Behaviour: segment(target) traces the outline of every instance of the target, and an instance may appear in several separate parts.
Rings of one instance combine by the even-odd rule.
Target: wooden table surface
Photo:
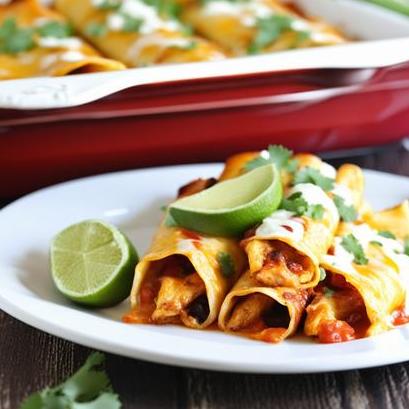
[[[115,390],[120,395],[124,408],[149,409],[293,409],[381,408],[409,408],[409,363],[372,369],[310,375],[254,375],[223,373],[199,370],[186,369],[144,362],[107,354],[107,369]],[[65,378],[81,365],[91,351],[87,348],[52,336],[28,326],[0,311],[0,409],[18,408],[21,400],[29,394],[48,385],[57,383]],[[365,167],[409,176],[409,153],[402,148],[386,149],[373,154],[346,159]]]

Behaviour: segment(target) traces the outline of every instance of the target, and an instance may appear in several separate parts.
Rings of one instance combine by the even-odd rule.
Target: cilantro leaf
[[[100,37],[105,35],[108,31],[108,27],[104,24],[102,23],[92,22],[87,25],[86,29],[86,33],[91,36],[94,37]]]
[[[257,19],[257,33],[253,41],[248,48],[248,54],[255,54],[260,52],[268,46],[278,40],[284,32],[289,31],[297,33],[295,45],[308,39],[311,35],[311,33],[305,30],[299,30],[295,24],[296,19],[290,16],[286,15],[275,14],[271,16]]]
[[[346,222],[351,222],[356,220],[358,216],[357,210],[352,206],[350,206],[346,205],[345,201],[341,196],[335,195],[334,194],[333,200],[338,210],[338,212],[342,220]]]
[[[70,37],[73,33],[73,29],[71,25],[65,22],[57,21],[48,21],[42,25],[37,29],[37,33],[42,37],[46,37],[63,38]]]
[[[84,364],[80,369],[64,382],[57,386],[52,388],[47,388],[28,397],[21,405],[19,409],[42,409],[46,408],[61,409],[66,409],[70,408],[75,409],[121,409],[121,404],[117,395],[112,392],[112,388],[108,376],[100,367],[104,363],[105,356],[100,353],[93,353],[88,358]]]
[[[408,256],[409,256],[409,236],[405,237],[404,241],[403,245],[404,243],[404,249],[403,253]]]
[[[291,173],[294,173],[297,167],[298,163],[295,159],[291,159],[293,152],[290,150],[280,145],[270,145],[267,150],[254,159],[246,163],[245,168],[246,172],[252,170],[258,167],[264,166],[270,164],[275,164],[279,171],[282,170],[286,170]]]
[[[375,240],[372,240],[371,242],[370,240],[370,244],[381,247],[384,245],[380,242]]]
[[[306,167],[297,172],[294,178],[294,184],[311,183],[320,187],[325,191],[331,191],[334,187],[334,179],[325,176],[317,169],[309,167]]]
[[[324,290],[324,296],[330,298],[334,295],[335,291],[327,287],[325,287]]]
[[[221,272],[222,272],[223,276],[227,277],[228,278],[233,276],[235,272],[235,267],[231,255],[225,252],[219,252],[217,255],[217,260],[219,264]]]
[[[30,28],[18,28],[15,18],[9,18],[4,20],[0,28],[0,53],[12,54],[16,54],[24,51],[28,51],[34,48],[35,44],[33,36],[33,30]]]
[[[365,254],[362,246],[356,237],[352,234],[347,234],[349,235],[344,236],[341,242],[341,244],[344,248],[347,251],[354,256],[354,262],[359,265],[365,265],[369,263],[369,261],[366,256]]]
[[[296,192],[289,196],[288,198],[284,199],[281,205],[281,208],[294,213],[298,216],[302,216],[304,215],[313,219],[316,220],[322,219],[324,212],[324,207],[320,204],[316,204],[312,205],[307,202],[302,196],[302,192]]]
[[[396,237],[392,232],[388,231],[384,230],[386,231],[378,231],[378,235],[379,235],[386,238],[392,239],[396,239]]]
[[[122,31],[127,32],[138,32],[140,28],[144,21],[143,19],[130,16],[127,14],[121,13],[120,15],[123,17],[124,21],[122,28]]]

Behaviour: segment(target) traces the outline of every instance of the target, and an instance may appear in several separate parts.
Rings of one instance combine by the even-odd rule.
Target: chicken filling
[[[355,288],[351,285],[340,275],[327,272],[327,276],[324,282],[318,287],[316,295],[313,301],[307,308],[306,330],[307,334],[316,335],[321,343],[334,343],[343,342],[364,337],[370,325],[363,298]]]
[[[185,256],[177,255],[173,255],[163,260],[159,261],[157,266],[153,265],[153,270],[157,269],[155,274],[150,274],[142,285],[140,296],[140,311],[147,311],[146,317],[148,322],[159,324],[174,324],[183,323],[188,326],[193,326],[202,324],[207,318],[209,314],[209,306],[204,283],[190,262]]]
[[[235,305],[232,310],[226,326],[229,331],[238,332],[256,339],[268,342],[277,342],[281,341],[289,326],[290,322],[290,316],[287,308],[266,295],[258,293],[254,293],[243,297],[238,297]]]
[[[259,271],[254,273],[254,278],[263,285],[273,287],[290,287],[295,288],[311,280],[314,274],[314,266],[308,258],[298,253],[286,243],[275,241],[262,241],[264,261],[263,266]]]

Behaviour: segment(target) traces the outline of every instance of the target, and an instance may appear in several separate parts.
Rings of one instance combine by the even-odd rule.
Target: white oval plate
[[[221,165],[189,165],[157,168],[116,173],[87,178],[58,185],[26,196],[0,211],[0,308],[23,322],[60,337],[94,348],[135,358],[169,364],[217,370],[268,373],[299,373],[354,369],[394,363],[409,360],[409,325],[376,337],[341,344],[321,345],[307,338],[295,338],[276,345],[253,341],[213,331],[200,331],[171,326],[128,325],[121,322],[121,317],[129,308],[128,300],[113,309],[87,310],[71,304],[56,291],[50,278],[48,260],[48,246],[53,235],[71,223],[90,218],[98,218],[114,223],[126,232],[136,245],[141,255],[146,250],[161,217],[160,207],[169,202],[179,186],[194,178],[216,176],[220,171]],[[368,199],[378,208],[393,205],[409,197],[409,178],[366,170]]]

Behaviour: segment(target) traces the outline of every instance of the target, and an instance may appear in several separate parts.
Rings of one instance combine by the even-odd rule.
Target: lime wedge
[[[221,182],[206,190],[179,200],[172,204],[169,209],[170,215],[179,226],[206,234],[220,236],[232,236],[239,235],[249,228],[260,222],[266,217],[276,210],[282,199],[282,187],[279,173],[274,165],[267,165],[256,169],[236,178]]]
[[[58,233],[54,238],[51,245],[51,274],[57,289],[70,300],[85,305],[97,307],[105,307],[115,305],[130,295],[135,266],[138,260],[137,252],[126,236],[115,227],[102,221],[88,220],[71,226]]]

